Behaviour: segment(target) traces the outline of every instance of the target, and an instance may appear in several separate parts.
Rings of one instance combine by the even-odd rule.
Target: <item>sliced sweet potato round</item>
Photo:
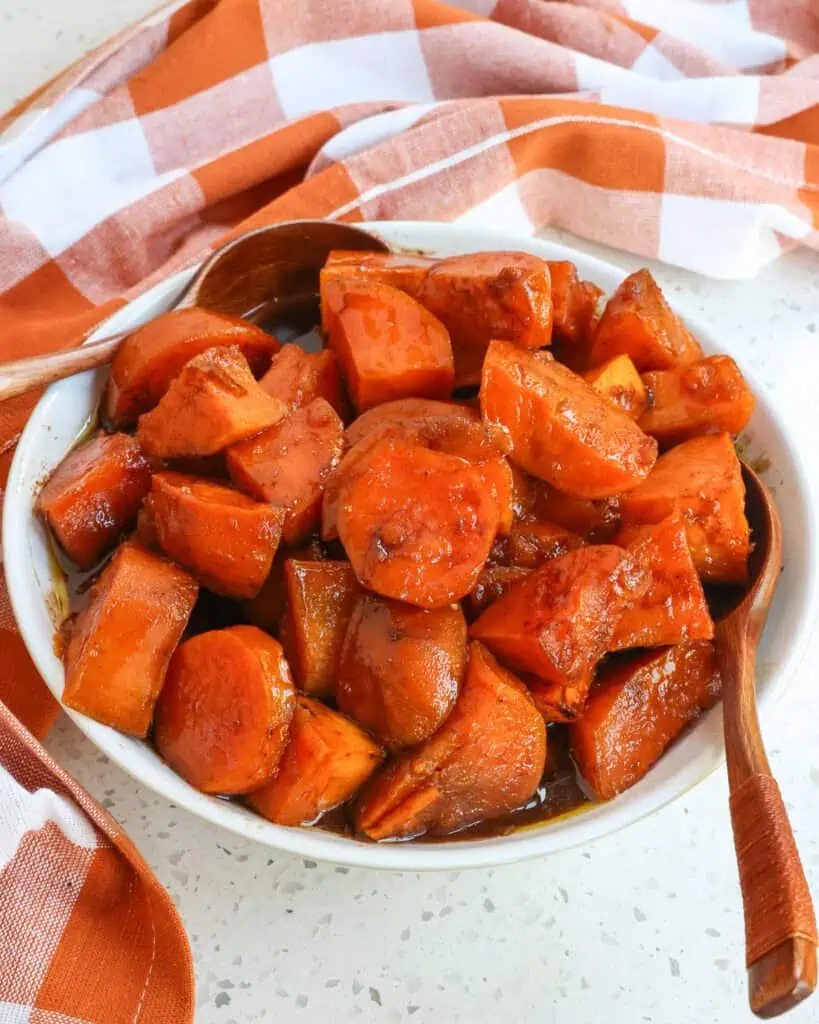
[[[154,740],[161,757],[180,775],[202,792],[227,795],[245,793],[272,778],[286,745],[294,709],[295,692],[290,671],[279,643],[254,626],[236,626],[200,634],[184,642],[173,655],[155,713]]]
[[[476,470],[462,459],[386,437],[372,447],[362,467],[355,475],[343,477],[338,518],[338,533],[361,584],[377,593],[423,607],[441,607],[466,595],[472,588],[486,560],[498,526],[498,509]]]
[[[351,616],[343,647],[338,677],[337,698],[339,709],[352,717],[391,749],[413,746],[428,738],[442,723],[454,705],[466,665],[467,630],[463,615],[457,604],[430,611],[365,593],[360,595]]]

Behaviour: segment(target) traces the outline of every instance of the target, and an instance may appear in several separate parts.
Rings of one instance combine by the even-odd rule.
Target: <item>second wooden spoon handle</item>
[[[109,362],[124,339],[130,332],[123,332],[98,341],[70,349],[6,363],[0,365],[0,402],[80,372],[98,367]]]
[[[751,1008],[758,1016],[770,1017],[786,1011],[810,994],[816,986],[816,924],[811,897],[779,787],[771,775],[758,773],[748,776],[731,794],[730,809],[744,907],[746,946]]]

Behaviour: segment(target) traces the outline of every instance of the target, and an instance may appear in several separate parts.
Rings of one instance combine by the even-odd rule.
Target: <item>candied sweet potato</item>
[[[122,426],[133,422],[159,402],[173,380],[190,360],[206,350],[222,346],[238,346],[254,372],[263,371],[272,356],[279,348],[277,340],[257,326],[245,320],[197,307],[170,311],[140,327],[122,343],[113,359],[106,397],[106,417],[113,426]]]
[[[338,533],[360,582],[378,593],[426,608],[441,607],[466,595],[472,588],[486,560],[498,526],[498,507],[475,469],[461,459],[391,438],[378,439],[354,474],[343,476],[338,517]]]
[[[597,543],[606,543],[614,537],[620,526],[619,497],[594,500],[572,497],[542,482],[530,477],[529,482],[534,485],[532,498],[524,518],[533,518],[553,522],[590,541]]]
[[[624,549],[611,545],[580,547],[546,563],[512,586],[471,625],[470,634],[514,670],[531,673],[547,681],[567,686],[590,679],[597,662],[608,649],[618,620],[627,604],[643,595],[648,584],[648,572],[636,563]]]
[[[338,678],[337,701],[339,709],[349,715],[392,750],[416,745],[425,740],[440,726],[455,704],[466,666],[467,656],[467,632],[465,620],[459,606],[449,606],[434,610],[422,609],[364,592],[355,604],[344,641]]]
[[[512,470],[477,411],[459,405],[425,399],[410,398],[382,404],[363,414],[345,431],[345,440],[351,451],[367,439],[386,435],[400,437],[410,442],[465,459],[475,467],[498,506],[500,532],[508,532],[514,520],[514,482]],[[335,496],[331,495],[325,504],[324,525],[325,537],[332,534]]]
[[[716,702],[720,694],[721,682],[711,641],[690,641],[661,651],[645,653],[610,665],[602,673],[587,701],[583,716],[570,729],[572,754],[578,769],[597,798],[607,800],[623,792],[642,778],[683,728]]]
[[[286,512],[282,534],[285,543],[292,545],[303,542],[319,526],[324,485],[341,458],[343,425],[335,410],[323,399],[316,399],[305,407],[296,409],[279,424],[257,436],[232,446],[227,453],[228,472],[235,484],[253,497],[282,507]]]
[[[476,618],[495,601],[503,595],[513,584],[529,575],[530,569],[513,566],[500,565],[493,563],[488,563],[481,572],[475,585],[466,598],[466,609],[471,619]]]
[[[191,575],[172,563],[130,542],[120,545],[92,589],[89,601],[74,625],[65,655],[65,686],[62,703],[102,723],[139,737],[146,735],[171,656],[183,632],[197,597],[198,585]]]
[[[520,677],[527,687],[535,705],[545,721],[549,723],[569,723],[574,721],[583,713],[590,688],[593,680],[591,676],[587,676],[570,685],[546,681],[534,676],[525,675]]]
[[[745,428],[753,412],[755,399],[735,361],[726,355],[717,355],[668,370],[648,373],[642,378],[652,398],[652,406],[640,417],[639,426],[647,433],[656,438],[661,447],[666,448],[703,433],[724,432],[735,435]]]
[[[545,520],[523,520],[514,525],[508,535],[497,538],[491,552],[491,559],[500,565],[520,567],[534,569],[550,559],[558,557],[582,545],[582,538],[560,525]]]
[[[288,413],[285,405],[262,390],[251,374],[247,361],[236,346],[208,349],[188,362],[170,385],[156,407],[138,418],[137,437],[147,454],[161,458],[180,458],[212,455],[279,422]]]
[[[329,314],[324,297],[330,289],[330,282],[352,280],[384,284],[400,290],[417,299],[420,295],[426,273],[437,262],[431,258],[401,254],[359,251],[355,250],[333,250],[329,254],[320,274],[320,291],[322,298],[321,320],[326,334]]]
[[[249,804],[270,821],[283,825],[314,825],[324,813],[349,800],[383,761],[385,751],[353,722],[313,699],[298,693],[287,745],[273,779],[247,795]]]
[[[262,587],[255,597],[243,603],[243,611],[250,623],[275,636],[279,634],[280,627],[287,600],[287,589],[285,577],[285,564],[290,559],[305,561],[322,561],[324,556],[320,542],[314,537],[303,545],[292,547],[280,543],[273,560],[271,569]]]
[[[288,666],[278,642],[254,626],[235,626],[199,634],[182,643],[172,658],[155,711],[154,742],[162,758],[194,787],[206,793],[230,795],[249,792],[273,776],[286,745],[295,705],[295,694]]]
[[[622,523],[656,523],[674,513],[679,513],[685,522],[689,547],[699,575],[704,581],[714,583],[743,583],[747,577],[747,560],[751,549],[749,528],[744,509],[745,490],[740,464],[729,435],[725,433],[694,438],[679,445],[661,456],[651,474],[638,488],[621,498]]]
[[[641,269],[627,277],[609,299],[593,337],[589,357],[589,366],[594,367],[620,354],[628,354],[639,371],[664,370],[701,359],[703,355],[701,348],[680,319],[669,306],[651,273],[646,269]]]
[[[151,496],[151,512],[159,545],[169,556],[189,570],[209,589],[222,596],[249,599],[256,595],[264,583],[280,540],[284,511],[276,506],[256,501],[223,484],[168,471],[153,476]]]
[[[348,563],[333,561],[307,561],[290,559],[285,563],[284,572],[287,595],[286,623],[282,629],[282,642],[297,685],[303,691],[316,697],[331,698],[335,696],[342,646],[349,621],[360,589],[352,567]]]
[[[634,488],[647,476],[656,459],[657,445],[628,416],[605,401],[583,380],[554,360],[546,360],[503,341],[492,341],[486,356],[481,387],[481,409],[486,422],[508,437],[511,447],[510,458],[527,471],[566,493],[580,498],[601,499]]]
[[[585,374],[584,378],[599,395],[623,411],[632,419],[639,421],[648,404],[648,396],[646,387],[629,356],[624,354],[616,356]]]
[[[611,644],[611,651],[637,647],[656,647],[675,644],[687,640],[712,639],[714,628],[700,580],[689,549],[684,521],[675,514],[655,525],[626,527],[616,539],[617,543],[629,548],[636,561],[650,571],[649,587],[642,597],[625,609],[615,629]]]
[[[422,834],[443,835],[514,810],[531,798],[542,776],[546,758],[546,728],[525,687],[513,675],[502,668],[481,644],[470,644],[469,663],[460,696],[441,728],[421,746],[400,756],[374,776],[362,792],[356,812],[356,828],[374,840],[411,838]]]
[[[324,398],[343,419],[346,409],[338,364],[334,353],[328,350],[315,353],[306,352],[299,344],[286,344],[271,359],[269,369],[259,382],[261,387],[268,393],[282,401],[290,410],[307,405],[317,398]]]
[[[351,279],[326,281],[322,298],[327,317],[326,328],[329,347],[339,360],[353,404],[359,413],[381,403],[410,396],[447,399],[452,393],[454,382],[452,349],[448,332],[442,323],[420,303],[405,293],[390,286]]]
[[[56,540],[71,560],[82,569],[90,569],[135,521],[142,501],[151,487],[151,469],[137,441],[128,435],[100,433],[71,451],[55,470],[41,491],[36,504],[37,511],[45,518]]]

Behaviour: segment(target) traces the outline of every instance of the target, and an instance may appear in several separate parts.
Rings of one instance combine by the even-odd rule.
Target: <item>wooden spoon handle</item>
[[[759,773],[750,776],[731,793],[730,809],[744,909],[750,1006],[756,1015],[767,1018],[786,1012],[813,992],[817,978],[817,932],[811,897],[779,787],[772,775]]]
[[[122,332],[102,340],[71,349],[6,363],[0,365],[0,401],[19,395],[80,372],[101,366],[110,361],[119,346],[129,332]]]

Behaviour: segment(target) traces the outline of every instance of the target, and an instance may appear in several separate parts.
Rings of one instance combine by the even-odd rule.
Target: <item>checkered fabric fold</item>
[[[719,278],[748,277],[795,244],[819,244],[819,16],[811,0],[621,0],[466,0],[457,7],[430,0],[191,0],[171,3],[82,59],[0,120],[0,360],[76,345],[91,326],[169,273],[197,260],[229,232],[300,216],[347,219],[426,219],[501,226],[527,234],[548,225]],[[0,905],[0,1022],[188,1021],[192,1012],[190,960],[182,928],[169,900],[116,824],[37,746],[57,713],[25,652],[0,585]],[[33,398],[0,405],[0,487]]]

